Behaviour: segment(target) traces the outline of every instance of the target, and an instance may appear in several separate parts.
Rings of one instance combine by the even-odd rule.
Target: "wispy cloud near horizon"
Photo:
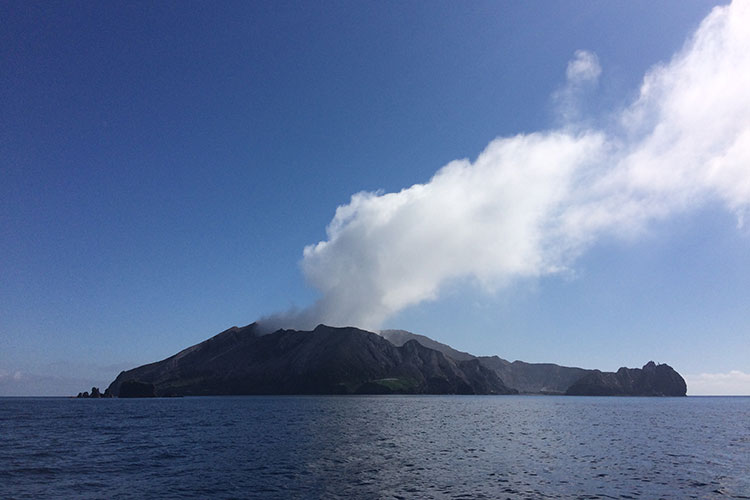
[[[470,278],[489,291],[510,285],[516,280],[554,274],[570,268],[578,257],[604,235],[635,237],[651,222],[717,202],[736,215],[740,226],[750,200],[750,65],[750,2],[743,0],[713,10],[680,52],[667,63],[656,65],[645,75],[637,99],[619,111],[613,110],[615,124],[605,129],[583,127],[571,107],[575,87],[596,82],[602,70],[594,52],[577,51],[567,68],[567,85],[562,91],[564,124],[561,128],[494,139],[474,161],[458,159],[442,167],[427,183],[417,184],[394,193],[362,192],[354,194],[348,204],[338,207],[327,229],[327,240],[305,247],[301,266],[307,281],[321,292],[321,298],[309,308],[277,315],[264,320],[274,326],[308,328],[320,322],[376,329],[389,317],[407,307],[438,298],[442,286],[451,280]]]
[[[685,377],[688,387],[688,395],[750,395],[750,374],[737,370],[732,370],[725,373],[703,373],[695,375],[686,375]]]

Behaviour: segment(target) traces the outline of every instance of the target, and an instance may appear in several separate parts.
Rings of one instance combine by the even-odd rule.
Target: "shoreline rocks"
[[[93,398],[97,399],[102,398],[110,398],[114,397],[111,392],[107,390],[103,393],[100,392],[99,388],[93,386],[90,392],[86,391],[82,392],[79,392],[76,398]]]

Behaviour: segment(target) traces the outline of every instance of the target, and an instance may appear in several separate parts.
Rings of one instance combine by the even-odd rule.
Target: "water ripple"
[[[371,397],[259,397],[134,400],[97,400],[0,398],[0,498],[371,498],[375,499],[574,498],[578,499],[643,498],[750,498],[750,398],[677,398],[673,399],[536,397],[379,396]]]

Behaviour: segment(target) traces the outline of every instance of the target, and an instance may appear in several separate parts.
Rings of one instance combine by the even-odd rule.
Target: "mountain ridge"
[[[477,359],[485,366],[495,371],[498,375],[507,385],[516,389],[521,393],[534,394],[564,394],[573,383],[592,371],[580,368],[562,366],[552,363],[529,363],[517,360],[511,362],[498,356],[476,356],[456,349],[422,335],[403,330],[383,330],[379,333],[398,346],[409,340],[415,340],[428,347],[439,350],[448,356],[458,355],[462,360]]]
[[[264,335],[257,322],[243,327],[231,327],[204,341],[184,349],[165,359],[121,372],[105,391],[105,395],[123,397],[267,394],[532,394],[685,396],[686,382],[671,367],[650,362],[640,369],[622,368],[615,373],[542,363],[510,362],[497,356],[475,356],[421,335],[402,330],[384,330],[378,334],[352,327],[333,327],[321,325],[310,331],[281,329]]]
[[[427,348],[413,340],[397,347],[377,334],[350,327],[337,328],[320,325],[311,331],[281,330],[261,336],[255,323],[242,328],[232,328],[163,360],[122,372],[106,391],[118,397],[123,383],[133,381],[152,385],[156,396],[255,394],[363,394],[376,393],[443,394],[509,394],[517,392],[506,387],[496,374],[474,360],[457,361],[435,350]]]

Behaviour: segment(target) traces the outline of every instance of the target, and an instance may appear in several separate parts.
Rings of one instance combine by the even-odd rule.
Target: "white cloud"
[[[704,373],[696,375],[686,375],[685,377],[688,387],[688,395],[750,395],[750,374],[737,370],[733,370],[727,373]]]
[[[327,322],[377,328],[382,320],[400,309],[437,296],[440,286],[447,280],[471,275],[489,289],[518,277],[536,276],[556,271],[561,264],[546,240],[551,217],[570,196],[574,171],[597,157],[602,145],[602,137],[595,134],[573,137],[559,132],[519,136],[493,141],[475,161],[459,160],[444,166],[427,184],[417,184],[398,193],[385,194],[357,193],[348,205],[340,207],[328,228],[328,240],[307,247],[304,252],[303,269],[307,278],[324,296],[316,311]]]
[[[599,77],[601,73],[601,67],[598,58],[596,54],[585,50],[577,50],[574,55],[574,59],[569,62],[566,71],[567,80],[572,83],[595,82]]]
[[[566,83],[552,95],[556,111],[564,126],[568,128],[577,127],[582,127],[582,104],[587,94],[597,85],[601,70],[597,55],[592,52],[577,49],[573,58],[568,64],[566,72]]]
[[[685,47],[669,63],[656,66],[646,74],[638,98],[621,112],[616,130],[576,129],[567,125],[558,130],[495,139],[474,162],[459,159],[441,168],[428,183],[415,185],[396,193],[356,193],[348,204],[339,207],[327,230],[327,239],[305,248],[302,265],[306,279],[323,293],[319,302],[309,309],[274,317],[275,326],[310,327],[319,322],[375,328],[391,315],[408,306],[436,298],[445,282],[468,277],[491,291],[521,278],[540,276],[563,271],[602,234],[635,235],[651,221],[701,206],[711,200],[720,202],[740,217],[750,204],[750,78],[750,4],[747,0],[714,9]],[[594,55],[580,50],[568,67],[569,84],[595,81],[601,71]]]

